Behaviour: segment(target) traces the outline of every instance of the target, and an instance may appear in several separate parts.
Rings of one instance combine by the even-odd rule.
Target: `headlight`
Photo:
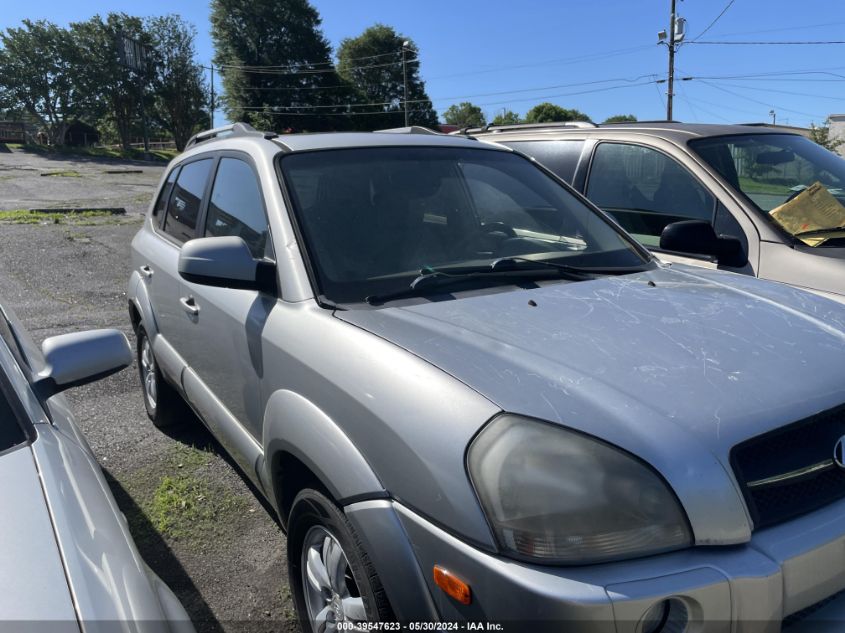
[[[685,514],[671,490],[651,468],[631,455],[594,438],[547,423],[510,415],[502,415],[489,424],[471,444],[468,454],[468,465],[471,478],[503,553],[547,563],[582,564],[649,555],[687,547],[692,541]]]

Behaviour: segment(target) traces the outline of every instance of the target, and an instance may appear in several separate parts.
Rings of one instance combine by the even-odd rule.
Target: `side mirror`
[[[179,256],[178,269],[180,276],[188,282],[204,285],[228,288],[271,291],[275,291],[275,265],[270,262],[254,259],[245,241],[237,236],[195,238],[185,243]]]
[[[695,220],[671,223],[663,229],[660,240],[660,249],[668,251],[714,256],[721,265],[739,268],[747,265],[747,258],[740,240],[731,236],[718,236],[709,222]]]
[[[132,364],[133,356],[128,340],[122,332],[112,329],[101,329],[50,337],[42,343],[42,352],[45,359],[45,369],[40,372],[35,387],[41,396],[46,398],[72,387],[83,385],[103,378],[119,371]]]

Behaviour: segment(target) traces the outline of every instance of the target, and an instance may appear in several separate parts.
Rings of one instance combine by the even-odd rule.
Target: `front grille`
[[[840,406],[785,427],[751,439],[734,447],[731,453],[731,460],[735,474],[742,488],[756,529],[776,524],[824,506],[845,496],[845,471],[834,463],[834,448],[838,440],[845,435],[845,406]]]

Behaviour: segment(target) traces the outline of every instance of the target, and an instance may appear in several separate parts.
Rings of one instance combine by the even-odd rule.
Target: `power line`
[[[438,101],[446,101],[491,96],[498,96],[512,94],[517,94],[562,88],[576,87],[606,83],[619,82],[624,82],[633,83],[641,80],[645,78],[657,78],[658,74],[651,73],[632,78],[615,78],[553,85],[503,91],[470,94],[468,95],[456,95],[431,98],[431,102]],[[297,90],[297,88],[257,87],[253,87],[248,90],[265,90],[269,91],[282,90]],[[311,89],[327,89],[332,87],[314,87]],[[334,86],[334,88],[343,87],[351,87],[349,86]]]
[[[241,65],[235,64],[224,64],[221,66],[240,69],[261,70],[298,70],[304,66],[329,66],[336,67],[335,63],[330,60],[325,62],[302,62],[297,64],[281,65],[251,65],[245,64]],[[400,55],[400,51],[391,51],[391,52],[352,58],[345,60],[351,62],[369,59]]]
[[[687,44],[706,45],[836,45],[845,44],[845,40],[811,41],[706,41],[692,40]]]
[[[730,0],[728,3],[712,22],[696,37],[689,43],[694,43],[710,30],[721,18],[730,8],[734,4],[735,0]]]
[[[617,49],[601,53],[595,53],[568,58],[561,58],[536,62],[514,65],[500,66],[431,77],[427,79],[441,79],[466,76],[471,76],[508,70],[513,70],[565,63],[576,63],[584,61],[591,61],[613,57],[647,49],[652,51],[653,45],[643,45],[622,49]]]
[[[760,88],[741,85],[730,83],[722,82],[722,85],[726,85],[734,88],[769,93],[774,93],[813,98],[820,99],[826,99],[836,101],[845,101],[845,98],[826,95],[813,94],[791,91],[787,91],[770,88]]]
[[[700,83],[704,84],[731,95],[742,99],[768,107],[793,113],[812,118],[826,118],[819,115],[795,110],[776,105],[770,102],[766,102],[755,99],[709,82],[700,79]]]
[[[341,104],[283,106],[245,106],[237,109],[243,110],[267,112],[275,110],[322,110],[332,108],[336,109],[341,108],[380,107],[393,106],[398,104],[399,100],[388,102],[380,102],[357,104],[351,103]],[[586,90],[531,97],[526,99],[479,103],[480,106],[506,104],[545,99],[552,99],[562,97],[601,92],[654,84],[665,80],[653,80],[649,81],[597,88]],[[351,115],[355,112],[330,112],[325,115]],[[417,100],[409,100],[408,103],[428,103],[427,98]],[[468,98],[468,96],[449,97],[450,100]],[[383,111],[368,113],[357,113],[358,114],[383,114]],[[284,114],[284,111],[277,114]]]
[[[808,25],[775,28],[773,29],[765,29],[750,31],[723,33],[719,34],[719,36],[724,37],[743,35],[752,35],[766,33],[770,33],[791,31],[815,28],[836,26],[845,24],[842,20],[838,22],[833,22],[819,23]]]
[[[329,73],[337,73],[338,69],[334,65],[330,68],[321,69],[287,70],[278,70],[270,68],[255,68],[243,66],[231,65],[221,65],[221,72],[227,70],[235,70],[245,73],[278,76],[286,76],[309,75]],[[348,67],[346,70],[360,70],[393,66],[403,63],[401,61],[387,63]],[[406,61],[410,63],[418,61],[418,57]]]

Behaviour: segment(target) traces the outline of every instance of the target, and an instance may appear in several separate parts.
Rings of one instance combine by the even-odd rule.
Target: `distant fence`
[[[25,124],[21,122],[16,122],[0,121],[0,142],[5,143],[24,143],[26,139],[26,135]]]
[[[176,148],[175,142],[172,140],[162,140],[156,141],[150,140],[149,144],[150,150],[175,150]],[[138,143],[130,143],[131,147],[143,150],[144,146],[143,142]]]

